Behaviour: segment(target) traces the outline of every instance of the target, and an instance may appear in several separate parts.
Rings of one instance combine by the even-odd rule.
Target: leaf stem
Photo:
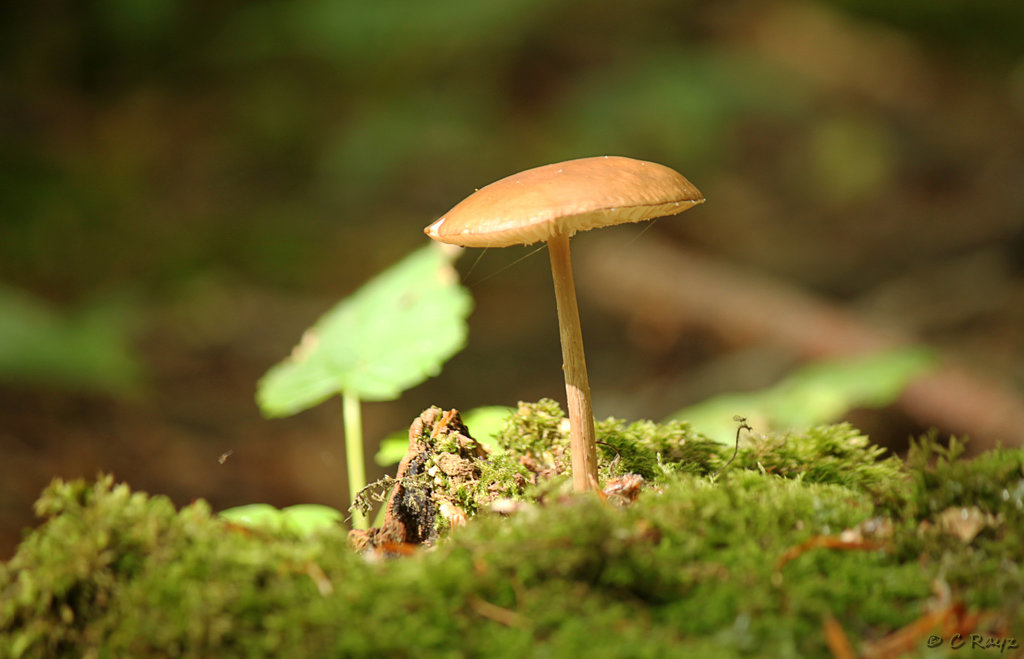
[[[366,485],[360,399],[357,393],[346,390],[342,392],[343,404],[343,416],[350,503],[354,503],[356,496]],[[354,529],[364,529],[368,527],[366,516],[355,510],[352,515],[352,524]]]

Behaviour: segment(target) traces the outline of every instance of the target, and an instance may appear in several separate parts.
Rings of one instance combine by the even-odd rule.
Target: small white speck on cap
[[[442,225],[446,218],[442,217],[431,224],[428,228],[428,235],[436,235],[441,225]]]

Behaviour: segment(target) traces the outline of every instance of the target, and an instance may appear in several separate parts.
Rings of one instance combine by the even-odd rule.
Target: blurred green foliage
[[[97,302],[75,313],[63,313],[22,291],[0,285],[0,381],[21,385],[42,385],[122,394],[138,383],[141,368],[128,343],[125,311],[113,302]]]
[[[972,0],[953,0],[937,3],[926,0],[905,0],[895,3],[884,0],[830,0],[827,4],[833,5],[857,17],[875,20],[920,36],[936,47],[971,50],[999,60],[1016,59],[1021,55],[1021,36],[1024,26],[1024,7],[1019,3],[988,0],[979,2]]]
[[[660,160],[702,175],[728,170],[747,159],[751,135],[772,134],[780,141],[821,114],[823,91],[746,46],[742,39],[743,6],[725,16],[711,4],[652,0],[630,5],[612,2],[496,0],[487,3],[324,0],[204,3],[165,0],[25,3],[0,13],[0,75],[5,80],[0,161],[0,277],[29,287],[50,285],[75,294],[135,278],[157,291],[196,270],[223,268],[272,284],[309,286],[366,271],[357,259],[386,263],[422,239],[407,227],[425,224],[475,185],[539,162],[612,152]],[[820,4],[852,19],[886,22],[933,46],[976,51],[1005,71],[1017,63],[1024,13],[1021,3],[835,0]],[[859,192],[892,167],[894,145],[879,126],[828,123],[813,134],[811,150],[824,149],[829,182],[844,179],[847,146],[856,152],[853,181],[833,192],[841,197]]]
[[[816,362],[803,366],[776,384],[759,391],[719,395],[676,412],[669,418],[687,421],[699,432],[725,444],[731,444],[735,438],[738,416],[744,418],[758,430],[799,430],[837,421],[846,413],[857,407],[883,407],[894,402],[914,378],[922,375],[935,367],[935,357],[931,351],[917,347],[895,349],[873,355]]]
[[[277,533],[289,533],[302,537],[312,535],[319,531],[335,527],[343,519],[343,514],[332,507],[314,504],[299,504],[280,509],[268,504],[249,504],[223,510],[218,514],[225,519],[252,528]]]
[[[132,286],[150,311],[203,275],[244,286],[333,297],[422,244],[420,229],[476,186],[525,167],[567,158],[615,152],[660,161],[683,170],[715,201],[715,221],[700,226],[701,244],[777,273],[809,277],[816,254],[806,246],[823,236],[839,245],[874,235],[887,244],[871,252],[877,268],[825,256],[832,278],[815,273],[814,287],[855,291],[860,277],[881,280],[927,250],[902,248],[907,234],[937,240],[933,255],[953,252],[964,223],[948,194],[983,199],[986,218],[1020,217],[1012,131],[983,113],[1012,96],[1024,112],[1019,35],[1024,34],[1024,3],[986,0],[884,2],[871,0],[729,5],[685,1],[493,0],[486,3],[324,0],[201,3],[193,0],[59,0],[0,8],[0,275],[0,281],[67,302]],[[807,72],[770,45],[809,42],[808,52],[831,45],[789,21],[770,22],[776,9],[828,14],[858,55],[897,39],[908,70],[938,81],[930,97],[903,83],[879,102],[867,88],[845,87],[844,70]],[[45,372],[105,353],[106,365],[87,367],[123,384],[126,359],[113,347],[120,339],[103,339],[87,348],[55,349],[44,364],[7,366],[7,372]],[[118,322],[92,318],[89,332],[118,336]],[[959,230],[933,230],[937,200]],[[983,158],[995,151],[1011,154],[997,163]],[[826,56],[819,67],[838,66]]]

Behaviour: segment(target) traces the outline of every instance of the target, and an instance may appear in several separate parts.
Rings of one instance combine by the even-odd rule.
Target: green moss
[[[914,443],[908,456],[909,487],[904,514],[909,523],[916,523],[917,534],[908,537],[901,550],[906,554],[923,553],[950,585],[964,590],[966,600],[978,607],[1010,607],[1024,617],[1024,571],[1021,567],[1020,553],[1024,543],[1024,449],[990,451],[970,460],[962,460],[963,444],[954,439],[948,447],[941,445],[933,434]],[[965,534],[976,533],[965,545]],[[977,588],[978,580],[986,584],[985,588]]]
[[[691,471],[682,465],[687,446],[704,446],[686,427],[608,421],[601,423],[603,474],[640,473],[651,483],[631,506],[614,506],[596,497],[567,495],[564,475],[553,475],[545,494],[507,517],[482,510],[468,525],[450,531],[430,550],[393,561],[352,551],[340,526],[303,539],[284,532],[255,532],[214,517],[202,501],[176,512],[166,498],[131,492],[108,477],[93,483],[55,481],[36,505],[44,520],[0,571],[0,657],[233,656],[828,656],[822,620],[833,615],[860,650],[860,642],[879,639],[926,614],[940,585],[982,618],[976,631],[1024,640],[1024,530],[1024,450],[1000,450],[964,461],[926,437],[906,463],[885,459],[848,425],[746,440],[736,461],[720,472],[731,451],[697,450],[705,461]],[[515,417],[503,440],[507,450],[480,474],[493,484],[511,481],[523,449],[538,462],[565,440],[558,410],[543,402]],[[872,525],[882,528],[877,547],[792,549],[812,539]],[[984,522],[973,536],[950,524],[949,509],[976,508]],[[474,485],[464,482],[460,496],[472,497]]]
[[[954,438],[948,448],[942,446],[933,434],[913,443],[907,460],[912,474],[911,498],[915,503],[913,514],[920,518],[934,514],[953,506],[975,506],[988,513],[1002,512],[1018,518],[1024,511],[1024,454],[1019,450],[990,451],[970,461],[960,460],[964,445]]]
[[[705,475],[722,466],[722,455],[731,453],[727,447],[699,435],[683,422],[675,421],[660,425],[649,421],[638,421],[628,425],[621,420],[610,418],[596,424],[595,430],[598,437],[602,476],[615,476],[631,473],[639,474],[648,480],[654,480],[668,473],[681,472]]]
[[[758,434],[750,436],[741,448],[734,464],[735,468],[760,470],[787,478],[799,478],[808,483],[834,483],[869,493],[881,500],[894,500],[900,497],[905,477],[900,460],[894,457],[882,459],[885,449],[872,444],[868,438],[847,423],[817,427],[802,432]]]
[[[639,474],[650,481],[671,473],[680,472],[707,474],[723,465],[722,453],[732,453],[720,444],[698,434],[686,423],[677,421],[664,424],[642,421],[627,424],[621,420],[611,418],[595,423],[600,475],[605,478],[631,473]],[[570,471],[569,423],[558,403],[549,398],[535,403],[520,402],[515,413],[510,416],[504,428],[496,437],[497,443],[511,455],[528,456],[541,468],[551,469],[555,474],[564,474]]]
[[[557,455],[559,464],[564,462],[563,457],[568,453],[568,421],[558,403],[550,399],[543,399],[536,403],[519,402],[517,409],[509,418],[504,427],[495,437],[497,444],[510,454],[535,456],[540,457],[548,456],[547,463],[554,464]]]
[[[628,425],[622,420],[611,418],[595,423],[599,463],[602,478],[635,472],[648,480],[655,480],[677,473],[704,475],[714,474],[725,468],[754,470],[815,483],[834,483],[873,493],[882,498],[898,496],[902,475],[900,461],[893,457],[881,459],[885,450],[870,443],[868,438],[848,424],[819,427],[796,433],[751,434],[743,438],[736,460],[729,464],[734,449],[700,435],[684,422],[674,421],[662,424],[642,420]],[[560,474],[570,470],[568,421],[557,402],[546,398],[536,403],[521,403],[496,439],[512,455],[527,455]]]

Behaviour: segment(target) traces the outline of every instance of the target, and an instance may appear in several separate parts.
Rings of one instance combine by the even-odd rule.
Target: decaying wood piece
[[[438,536],[438,515],[442,516],[450,528],[466,522],[466,514],[436,483],[441,474],[451,487],[478,479],[481,472],[481,461],[488,459],[486,450],[471,437],[457,410],[442,411],[439,407],[432,407],[422,413],[410,426],[408,450],[399,465],[396,477],[397,483],[387,501],[382,526],[364,530],[352,530],[349,535],[350,541],[357,550],[379,549],[389,551],[397,547],[432,543]],[[441,443],[449,450],[439,451]]]

